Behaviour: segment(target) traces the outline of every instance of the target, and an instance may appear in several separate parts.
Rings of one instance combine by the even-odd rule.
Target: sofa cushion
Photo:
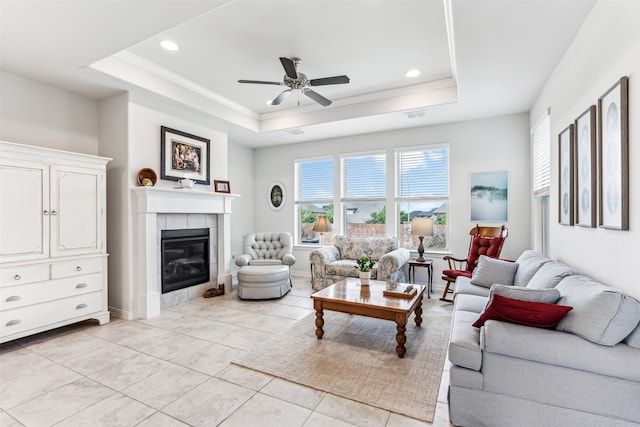
[[[513,284],[516,286],[525,287],[533,276],[543,264],[551,260],[538,252],[531,250],[526,250],[514,261],[519,265],[515,275]]]
[[[325,270],[326,274],[331,275],[350,277],[359,277],[359,272],[356,261],[351,259],[343,259],[341,260],[335,261],[325,266]],[[377,264],[373,264],[375,265],[371,271],[371,278],[376,280],[377,272]]]
[[[479,371],[482,365],[482,353],[480,347],[480,334],[479,329],[473,327],[472,324],[477,318],[478,314],[474,312],[469,312],[457,309],[454,313],[452,321],[448,355],[449,359],[453,364],[466,368]]]
[[[399,247],[397,238],[387,237],[363,238],[350,237],[343,235],[338,235],[334,237],[334,245],[339,249],[341,258],[354,260],[365,257],[368,257],[375,261],[387,253],[391,252]]]
[[[624,340],[625,343],[631,347],[638,348],[640,349],[640,322],[636,327]]]
[[[524,301],[541,302],[551,304],[555,304],[561,296],[560,292],[556,289],[531,289],[527,287],[522,287],[510,286],[499,284],[494,284],[490,289],[488,304],[492,300],[494,295],[499,295],[505,297]]]
[[[550,261],[543,264],[531,278],[527,284],[527,288],[539,289],[550,288],[554,288],[563,278],[577,273],[577,271],[566,265],[560,262],[554,261]]]
[[[487,304],[487,298],[483,296],[462,294],[455,297],[454,307],[453,311],[464,311],[478,313],[478,314],[482,312]]]
[[[484,322],[491,319],[496,320],[500,320],[523,325],[550,329],[555,327],[558,323],[572,308],[568,306],[530,301],[525,301],[504,297],[500,295],[494,295],[492,300],[484,311],[480,316],[473,324],[474,328],[484,326]]]
[[[556,330],[572,333],[597,344],[612,346],[620,342],[632,332],[640,320],[640,302],[616,289],[594,281],[586,276],[578,275],[572,275],[563,279],[556,288],[562,293],[558,303],[573,306],[574,310],[570,313],[557,325]]]
[[[518,266],[516,263],[488,257],[484,255],[481,255],[471,277],[471,284],[489,288],[494,284],[512,285]]]
[[[454,297],[456,299],[458,295],[465,294],[481,296],[486,298],[489,294],[489,288],[473,285],[470,281],[471,279],[467,277],[458,277],[455,282]]]

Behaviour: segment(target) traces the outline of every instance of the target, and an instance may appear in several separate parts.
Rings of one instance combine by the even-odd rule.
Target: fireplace
[[[195,229],[161,230],[161,293],[163,294],[192,286],[198,284],[208,282],[210,274],[209,243],[209,228],[199,228]]]

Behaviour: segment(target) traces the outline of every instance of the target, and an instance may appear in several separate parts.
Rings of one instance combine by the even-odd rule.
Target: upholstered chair
[[[292,266],[297,261],[292,253],[293,247],[293,240],[290,233],[282,232],[254,232],[244,236],[243,241],[243,254],[236,259],[235,263],[239,267],[250,265],[283,265]]]

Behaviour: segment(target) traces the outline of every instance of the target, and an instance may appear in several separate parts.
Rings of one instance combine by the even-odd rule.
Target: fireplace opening
[[[167,230],[161,230],[161,256],[162,278],[161,282],[162,294],[198,284],[209,282],[209,228],[199,229]]]

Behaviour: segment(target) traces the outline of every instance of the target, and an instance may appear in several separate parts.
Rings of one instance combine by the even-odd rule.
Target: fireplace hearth
[[[163,294],[199,284],[208,282],[210,273],[209,267],[210,263],[209,256],[209,228],[200,228],[198,229],[161,230],[161,293]]]

